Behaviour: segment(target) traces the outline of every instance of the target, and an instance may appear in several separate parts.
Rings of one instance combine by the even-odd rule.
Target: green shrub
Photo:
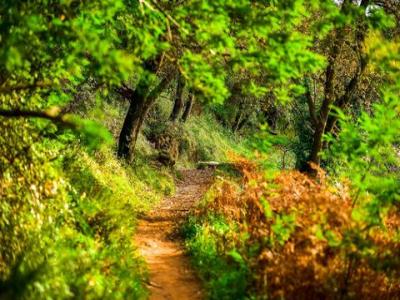
[[[191,255],[193,264],[205,284],[207,295],[209,299],[243,299],[247,298],[247,289],[249,274],[249,269],[246,263],[234,246],[228,246],[224,244],[232,231],[235,231],[235,225],[226,221],[222,215],[214,215],[210,214],[199,218],[191,217],[183,228],[183,234],[186,240],[185,244],[190,255]]]
[[[67,132],[55,140],[40,138],[32,132],[30,122],[24,121],[2,121],[1,128],[9,128],[10,134],[1,137],[0,212],[0,299],[141,299],[146,298],[147,293],[142,283],[146,275],[146,269],[136,250],[133,240],[137,214],[148,209],[161,199],[163,195],[173,193],[174,189],[172,178],[166,171],[158,171],[147,164],[145,160],[139,159],[133,167],[126,166],[116,159],[109,146],[105,146],[94,152],[88,152],[81,146],[75,136]],[[14,163],[10,164],[8,159],[13,159]],[[12,149],[11,153],[5,149]]]

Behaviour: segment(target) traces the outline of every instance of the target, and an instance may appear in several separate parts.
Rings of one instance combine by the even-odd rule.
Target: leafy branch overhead
[[[135,242],[138,220],[156,207],[157,224],[164,224],[164,214],[175,221],[182,214],[188,214],[187,220],[177,228],[185,237],[184,245],[201,280],[205,290],[201,294],[214,299],[398,299],[400,292],[400,204],[400,0],[28,0],[0,2],[0,299],[146,299],[154,286],[163,291],[167,288],[155,283]],[[153,226],[148,238],[153,242],[168,231]],[[176,293],[187,278],[171,272],[171,278],[183,279],[172,290]],[[189,212],[189,205],[199,205]]]

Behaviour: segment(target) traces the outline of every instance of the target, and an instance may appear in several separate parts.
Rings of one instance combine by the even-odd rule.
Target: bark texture
[[[184,77],[180,74],[178,77],[176,91],[174,105],[172,112],[170,116],[170,120],[175,122],[176,121],[177,121],[181,114],[184,106],[184,95],[185,81]]]
[[[159,84],[147,93],[148,85],[146,90],[146,83],[139,83],[139,87],[134,90],[130,90],[129,92],[125,91],[124,95],[128,95],[130,103],[119,138],[118,151],[118,157],[125,159],[130,163],[134,158],[134,152],[138,136],[146,116],[157,98],[161,93],[169,84],[172,78],[168,76],[161,80]]]
[[[181,119],[183,123],[187,121],[190,116],[195,99],[195,95],[194,94],[190,94],[189,96]]]

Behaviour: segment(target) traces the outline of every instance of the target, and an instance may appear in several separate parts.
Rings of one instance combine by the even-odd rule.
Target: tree
[[[308,84],[306,96],[308,103],[311,121],[314,129],[313,141],[309,158],[309,162],[320,165],[320,153],[322,149],[324,133],[331,132],[335,122],[334,117],[331,117],[328,125],[328,120],[332,105],[337,105],[342,107],[351,100],[357,87],[360,77],[364,71],[366,66],[366,59],[363,55],[362,50],[363,44],[367,33],[364,20],[369,1],[366,0],[361,2],[362,12],[362,16],[356,20],[356,26],[355,30],[356,38],[355,42],[356,46],[356,50],[359,57],[359,66],[348,84],[344,87],[344,94],[337,98],[335,90],[337,80],[337,70],[341,52],[347,37],[346,26],[334,30],[331,48],[327,58],[328,62],[325,72],[324,93],[323,99],[319,110],[316,109],[315,100],[312,96],[310,84]],[[348,14],[353,5],[350,0],[342,2],[342,12],[344,15]],[[351,35],[353,30],[349,31]]]
[[[137,86],[134,90],[127,87],[120,88],[119,91],[125,98],[129,100],[129,107],[120,133],[118,147],[118,155],[120,158],[124,158],[131,162],[134,157],[134,151],[136,143],[141,126],[142,126],[147,114],[161,92],[169,85],[173,78],[171,75],[167,75],[162,78],[158,84],[153,88],[147,77],[142,77]]]
[[[377,20],[378,9],[370,8],[374,1],[364,0],[358,4],[352,1],[344,0],[341,5],[340,15],[344,17],[345,23],[334,28],[328,36],[329,42],[328,50],[325,54],[327,61],[327,65],[323,76],[306,77],[306,96],[310,119],[313,130],[312,144],[310,148],[310,153],[306,163],[305,160],[301,166],[302,170],[312,171],[308,163],[311,162],[319,167],[321,161],[320,154],[323,149],[327,144],[323,142],[324,135],[332,133],[337,122],[337,115],[331,113],[334,106],[341,110],[363,104],[364,99],[356,94],[360,89],[360,85],[366,72],[369,58],[365,51],[365,41],[372,29],[382,27]],[[326,47],[326,42],[320,46]]]
[[[138,54],[141,61],[161,57],[159,70],[171,68],[178,69],[187,86],[192,92],[211,103],[222,103],[229,95],[226,79],[229,72],[243,72],[252,74],[254,79],[247,80],[243,89],[258,96],[268,92],[276,94],[281,99],[287,99],[289,94],[297,92],[298,85],[289,83],[292,79],[301,77],[302,72],[316,70],[323,62],[309,50],[309,40],[296,29],[306,11],[306,7],[302,1],[284,1],[267,3],[260,1],[231,2],[227,3],[204,0],[191,0],[177,4],[164,2],[143,1],[141,9],[142,14],[139,18],[158,28],[157,37],[154,41],[154,52],[146,56]],[[125,121],[120,137],[119,156],[132,160],[136,134],[127,134],[131,129],[136,133],[136,125],[129,125],[131,119]],[[135,108],[136,114],[132,113],[133,109],[126,116],[139,120],[136,124],[142,124],[145,117]],[[182,110],[182,97],[178,95],[172,119]],[[157,75],[155,70],[151,70],[150,74]],[[269,26],[276,21],[276,26]],[[142,89],[143,82],[138,85]],[[179,87],[177,95],[181,94]],[[155,101],[149,101],[150,105]]]
[[[184,96],[185,80],[181,74],[178,75],[177,84],[175,98],[173,109],[170,116],[170,120],[175,122],[180,116],[184,107]]]
[[[184,124],[187,121],[191,114],[192,108],[194,104],[195,100],[195,95],[192,93],[190,93],[188,97],[188,99],[185,105],[184,111],[181,119]]]

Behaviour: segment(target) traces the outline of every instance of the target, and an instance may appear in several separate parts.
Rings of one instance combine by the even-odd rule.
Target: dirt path
[[[148,265],[150,276],[149,288],[151,293],[150,300],[166,299],[171,300],[202,299],[203,295],[200,283],[190,266],[189,259],[185,256],[181,242],[177,233],[177,225],[188,213],[190,209],[201,197],[205,192],[211,182],[212,175],[210,170],[186,170],[181,171],[183,179],[177,183],[177,193],[172,197],[165,198],[159,206],[140,220],[136,236],[135,238],[141,254],[145,259]]]

